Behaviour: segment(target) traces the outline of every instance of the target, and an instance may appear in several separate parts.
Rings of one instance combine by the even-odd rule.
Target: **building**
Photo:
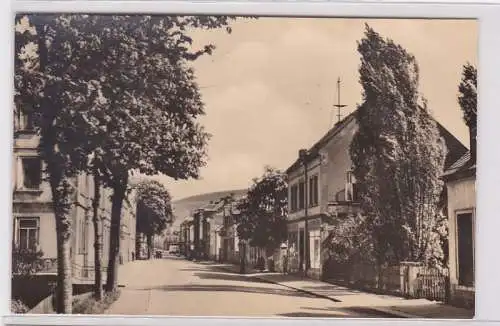
[[[341,218],[348,214],[360,212],[359,204],[357,200],[356,181],[351,171],[352,164],[349,152],[349,147],[358,127],[356,119],[356,110],[339,122],[308,150],[300,150],[297,160],[286,170],[289,184],[288,246],[289,256],[289,267],[291,272],[297,272],[307,270],[308,275],[315,278],[321,278],[323,271],[323,265],[326,254],[321,250],[322,243],[328,234],[330,218]],[[468,150],[461,143],[443,127],[438,123],[439,130],[445,141],[448,151],[445,167],[448,167]],[[310,266],[306,265],[308,254]]]
[[[189,256],[189,252],[191,248],[192,240],[192,231],[194,227],[192,224],[192,218],[188,216],[184,218],[180,225],[179,240],[180,246],[180,250],[181,254],[187,257]]]
[[[475,241],[476,203],[476,191],[475,187],[476,179],[476,151],[475,130],[470,130],[471,150],[464,155],[445,171],[443,178],[446,183],[447,193],[449,230],[448,234],[449,256],[449,264],[450,300],[452,304],[468,307],[474,307],[475,303],[475,257],[474,259]]]
[[[48,182],[43,179],[43,172],[44,164],[40,158],[37,149],[41,137],[34,132],[31,117],[17,110],[14,123],[13,174],[13,245],[20,248],[40,249],[43,253],[44,269],[39,274],[44,276],[57,274],[57,252],[55,218],[52,208],[51,191]],[[71,256],[73,284],[92,284],[94,280],[94,235],[92,221],[92,197],[94,193],[93,179],[90,175],[81,174],[71,180],[76,190],[74,195],[75,201],[70,213],[72,220]],[[135,231],[135,207],[132,200],[131,206],[125,203],[122,212],[120,255],[120,262],[124,263],[134,259]],[[102,188],[101,195],[100,211],[103,234],[103,278],[107,277],[105,272],[109,254],[110,219],[111,213],[110,189]]]

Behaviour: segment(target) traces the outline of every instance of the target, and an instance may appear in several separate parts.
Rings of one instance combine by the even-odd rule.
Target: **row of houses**
[[[332,216],[341,219],[351,213],[360,212],[356,182],[351,170],[352,166],[349,150],[352,139],[358,128],[355,111],[340,121],[310,148],[300,150],[297,159],[285,170],[288,177],[288,239],[286,247],[290,255],[288,271],[305,273],[312,278],[326,278],[327,253],[321,245],[330,232],[329,222]],[[449,284],[451,300],[463,305],[472,305],[474,301],[474,236],[475,214],[475,169],[476,129],[470,129],[470,150],[440,124],[436,123],[447,148],[444,178],[446,185],[443,195],[446,199],[441,208],[449,220]],[[185,254],[194,258],[201,258],[233,262],[238,262],[244,245],[247,261],[255,264],[258,258],[266,254],[261,250],[242,244],[237,235],[235,219],[239,213],[236,209],[239,197],[229,204],[223,200],[205,205],[197,210],[181,224],[180,239]],[[275,260],[279,260],[280,254],[276,253]]]
[[[225,262],[239,263],[241,258],[241,253],[244,252],[246,260],[250,265],[256,265],[259,257],[264,257],[265,253],[262,249],[253,247],[239,239],[237,231],[237,222],[239,213],[238,204],[244,198],[244,194],[238,196],[233,196],[231,200],[223,199],[208,203],[197,209],[193,212],[192,216],[186,217],[180,226],[179,237],[180,251],[187,257],[194,259],[208,259],[216,261]]]
[[[13,171],[13,223],[12,236],[14,248],[38,250],[43,251],[43,269],[37,274],[44,279],[54,279],[57,275],[57,252],[55,220],[52,205],[51,191],[48,182],[44,180],[44,164],[40,157],[37,150],[40,138],[34,130],[31,117],[18,110],[14,118]],[[74,199],[74,204],[70,213],[72,220],[71,246],[70,253],[71,257],[73,282],[76,286],[94,283],[94,236],[92,220],[92,203],[94,191],[93,177],[83,173],[70,180],[75,188]],[[124,263],[133,260],[135,255],[136,211],[132,193],[128,204],[124,204],[122,213],[120,252],[120,262]],[[109,254],[110,222],[111,210],[110,189],[102,187],[101,191],[100,214],[103,233],[103,276],[105,281],[107,264]],[[21,283],[16,287],[21,289],[30,285]]]

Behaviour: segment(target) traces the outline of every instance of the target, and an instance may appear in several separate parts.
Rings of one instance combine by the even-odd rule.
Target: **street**
[[[389,316],[366,309],[351,307],[326,299],[319,298],[275,284],[268,283],[249,277],[223,271],[213,266],[189,261],[175,257],[164,259],[136,261],[121,266],[119,278],[121,287],[121,297],[108,309],[107,314],[192,316],[277,317],[337,317],[344,318],[351,317],[364,318]]]

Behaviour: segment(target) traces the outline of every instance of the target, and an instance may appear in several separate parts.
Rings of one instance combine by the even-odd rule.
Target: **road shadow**
[[[250,286],[224,285],[198,285],[194,284],[188,285],[169,285],[136,289],[139,290],[157,290],[171,292],[237,292],[246,293],[263,294],[281,296],[300,297],[314,299],[320,299],[315,296],[306,293],[284,288],[270,288]]]
[[[211,271],[211,269],[205,268],[181,268],[183,269],[178,269],[178,271],[189,272],[207,272]]]
[[[398,318],[391,314],[368,308],[370,307],[358,307],[355,306],[351,307],[342,307],[344,308],[330,307],[323,308],[315,307],[301,307],[301,309],[315,311],[342,311],[348,313],[354,313],[359,315],[368,316],[368,317],[373,316],[373,318]]]
[[[263,280],[261,280],[257,278],[247,276],[239,274],[224,272],[198,272],[193,275],[202,279],[211,279],[216,280],[233,281],[250,283],[270,283]]]
[[[290,313],[285,313],[277,314],[277,316],[295,318],[355,318],[358,316],[352,316],[348,314],[338,312],[336,313],[331,313],[303,312],[292,312]]]

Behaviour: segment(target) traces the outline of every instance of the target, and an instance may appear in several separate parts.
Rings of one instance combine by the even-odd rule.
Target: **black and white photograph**
[[[478,20],[469,19],[364,18],[185,15],[164,14],[42,13],[17,13],[14,29],[14,85],[12,171],[11,312],[15,314],[44,314],[312,318],[393,318],[472,319],[475,313],[475,272]]]

